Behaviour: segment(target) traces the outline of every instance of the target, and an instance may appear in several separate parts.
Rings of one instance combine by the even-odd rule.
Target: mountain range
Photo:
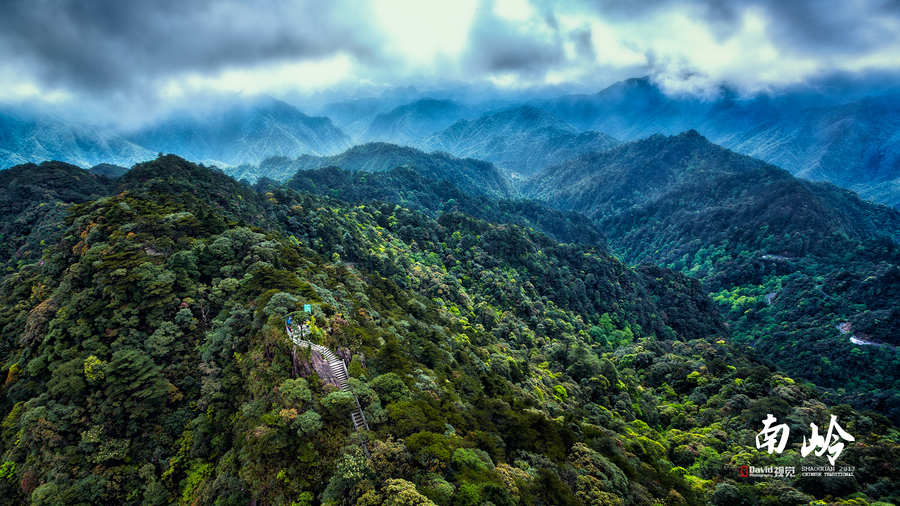
[[[218,165],[237,165],[243,163],[258,163],[270,155],[295,156],[302,154],[330,155],[351,147],[351,139],[327,118],[306,116],[290,105],[263,95],[250,100],[226,104],[205,113],[176,113],[136,130],[125,130],[66,119],[55,114],[9,109],[0,111],[0,167],[4,168],[21,163],[53,159],[88,167],[103,163],[129,166],[152,157],[161,152],[178,152],[194,160]]]
[[[457,102],[446,100],[422,99],[409,104],[401,105],[386,113],[380,114],[374,118],[362,135],[362,139],[369,141],[384,141],[402,145],[411,143],[430,133],[442,130],[468,114],[473,113],[472,108]]]
[[[719,145],[766,161],[804,178],[829,181],[887,205],[900,205],[900,139],[900,94],[828,93],[812,89],[792,89],[745,98],[726,88],[711,96],[668,95],[648,77],[621,81],[593,95],[567,95],[561,90],[547,90],[538,96],[510,92],[505,95],[490,87],[452,86],[422,90],[408,87],[353,94],[339,91],[304,98],[295,93],[284,96],[318,115],[308,116],[289,104],[267,97],[237,99],[204,113],[188,112],[173,114],[133,131],[21,108],[0,110],[0,167],[53,159],[88,167],[104,162],[127,166],[161,152],[174,152],[199,162],[227,166],[257,164],[270,156],[333,155],[364,141],[382,141],[491,161],[504,170],[526,177],[545,167],[585,153],[607,149],[618,141],[638,140],[656,134],[671,135],[693,129]]]
[[[190,159],[228,165],[238,165],[242,163],[257,163],[266,157],[275,154],[292,157],[304,154],[327,155],[337,153],[351,146],[351,139],[327,118],[307,116],[288,104],[263,95],[248,103],[240,103],[202,115],[187,114],[168,118],[145,128],[125,134],[132,142],[157,152],[180,153]]]
[[[545,169],[524,185],[523,194],[563,210],[585,213],[605,232],[609,247],[629,263],[649,263],[665,266],[700,279],[729,318],[733,338],[755,347],[791,374],[808,379],[823,387],[844,390],[842,401],[900,414],[899,377],[889,364],[896,352],[876,347],[862,350],[837,329],[843,323],[864,340],[890,347],[899,346],[900,293],[893,286],[900,271],[900,210],[865,201],[855,193],[832,184],[802,180],[777,167],[717,146],[693,130],[676,136],[667,137],[659,134],[599,153],[591,153]],[[830,364],[845,363],[844,357],[852,357],[852,366],[820,368],[814,364],[825,359]]]
[[[741,98],[726,90],[714,97],[668,96],[648,78],[625,80],[593,95],[573,95],[531,103],[583,130],[591,129],[603,132],[623,141],[639,140],[654,134],[671,135],[694,129],[719,145],[773,164],[803,178],[828,181],[858,192],[864,197],[894,206],[900,204],[900,195],[895,191],[900,185],[900,132],[900,94],[860,97],[829,94],[806,91]]]
[[[414,143],[425,151],[445,151],[457,156],[483,159],[493,162],[499,167],[524,175],[530,175],[544,167],[590,151],[601,151],[616,145],[618,141],[604,134],[592,131],[581,132],[558,118],[532,106],[525,106],[482,117],[472,122],[462,118],[445,129]]]

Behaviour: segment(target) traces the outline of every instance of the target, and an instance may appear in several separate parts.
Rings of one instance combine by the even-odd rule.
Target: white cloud
[[[529,20],[534,16],[535,12],[527,0],[495,0],[494,13],[498,16],[509,21],[514,21],[523,22]]]
[[[469,28],[474,17],[478,0],[463,0],[437,2],[416,0],[380,0],[372,4],[375,21],[386,38],[382,50],[402,61],[414,64],[427,64],[440,55],[456,57],[466,45]]]
[[[273,63],[257,67],[228,69],[214,75],[194,73],[173,77],[163,88],[167,97],[175,98],[205,89],[253,94],[264,93],[275,93],[280,94],[291,89],[295,89],[308,92],[330,86],[345,80],[353,74],[353,63],[347,54],[339,54],[323,60]]]

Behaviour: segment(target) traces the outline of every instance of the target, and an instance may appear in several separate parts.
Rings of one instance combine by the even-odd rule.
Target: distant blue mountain
[[[23,163],[58,160],[86,167],[107,163],[126,166],[153,158],[160,152],[171,153],[199,162],[232,165],[243,163],[257,163],[270,156],[328,155],[342,152],[351,146],[350,138],[327,118],[307,116],[288,104],[263,95],[250,101],[234,103],[201,115],[185,113],[168,117],[135,131],[127,132],[70,120],[55,115],[18,110],[0,110],[0,169]]]
[[[472,109],[460,103],[447,100],[422,99],[409,104],[398,106],[389,112],[376,116],[362,135],[363,139],[370,141],[381,141],[399,144],[409,144],[421,138],[443,129],[470,113]]]
[[[499,167],[524,175],[532,174],[545,167],[588,152],[604,150],[616,146],[619,142],[607,135],[593,131],[583,132],[564,121],[536,107],[524,106],[482,117],[472,121],[462,119],[445,129],[419,141],[414,144],[425,151],[446,151],[456,156],[482,159],[493,162]]]
[[[798,176],[815,180],[825,180],[856,191],[864,197],[895,206],[900,205],[900,94],[861,98],[837,93],[821,93],[814,90],[804,90],[772,96],[763,95],[750,99],[742,99],[724,89],[719,97],[708,99],[688,96],[668,97],[647,78],[623,80],[594,95],[573,95],[531,103],[579,128],[602,131],[624,141],[643,139],[655,134],[669,135],[694,129],[716,144],[779,166]]]
[[[105,162],[117,164],[130,165],[139,160],[145,160],[153,157],[156,153],[123,138],[110,128],[90,125],[69,120],[57,115],[12,109],[0,110],[0,170],[24,163],[39,163],[50,160],[58,160],[84,167],[88,167]]]
[[[128,139],[134,143],[156,152],[174,153],[191,160],[209,161],[233,165],[244,163],[257,163],[269,156],[281,156],[294,157],[304,154],[324,156],[341,152],[351,146],[351,139],[328,118],[307,116],[289,104],[263,95],[248,103],[239,103],[203,116],[187,115],[172,117],[127,135]]]

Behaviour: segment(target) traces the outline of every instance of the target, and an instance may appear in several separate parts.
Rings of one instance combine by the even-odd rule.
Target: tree
[[[127,348],[114,352],[112,359],[104,370],[106,378],[105,400],[102,405],[108,420],[116,419],[124,412],[131,418],[140,418],[152,414],[163,406],[168,392],[168,384],[158,366],[144,354],[134,348]]]

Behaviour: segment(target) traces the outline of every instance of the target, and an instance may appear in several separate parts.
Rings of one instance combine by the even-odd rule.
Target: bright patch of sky
[[[376,23],[386,37],[385,48],[393,55],[412,64],[427,64],[440,55],[453,57],[459,54],[466,45],[469,29],[478,4],[477,0],[456,0],[452,2],[435,2],[416,0],[379,0],[373,7]]]
[[[323,60],[275,63],[249,68],[234,68],[225,70],[215,75],[195,73],[174,77],[163,88],[164,97],[175,99],[205,90],[251,94],[282,92],[292,89],[315,90],[332,86],[353,75],[353,63],[347,54],[339,54]]]

